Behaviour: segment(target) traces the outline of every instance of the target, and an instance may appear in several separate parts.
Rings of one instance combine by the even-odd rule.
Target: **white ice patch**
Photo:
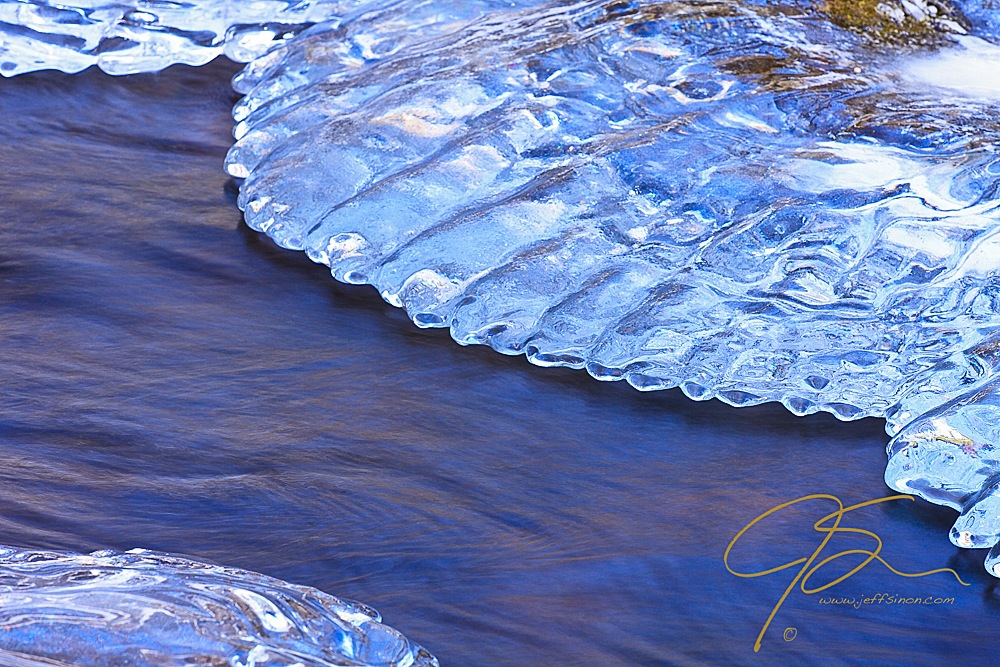
[[[922,86],[933,86],[960,97],[984,100],[1000,100],[1000,47],[977,37],[963,36],[956,38],[958,46],[901,62],[900,68],[904,81]]]

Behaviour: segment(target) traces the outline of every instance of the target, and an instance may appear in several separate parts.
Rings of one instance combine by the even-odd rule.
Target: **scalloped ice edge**
[[[678,388],[689,398],[702,401],[715,398],[732,407],[744,407],[777,401],[797,417],[827,411],[840,421],[852,421],[869,417],[883,417],[898,410],[899,405],[884,400],[867,408],[841,401],[824,402],[791,392],[779,396],[769,393],[763,396],[713,381],[710,374],[693,372],[679,375],[674,368],[642,360],[631,361],[620,367],[609,367],[586,359],[593,346],[543,352],[530,343],[538,331],[524,330],[519,334],[520,344],[510,345],[507,341],[499,342],[493,338],[507,329],[507,322],[493,322],[485,324],[475,331],[457,331],[450,316],[433,312],[413,311],[399,294],[389,293],[363,273],[349,271],[341,275],[335,267],[330,273],[339,282],[358,285],[373,285],[387,303],[404,309],[415,326],[422,328],[448,328],[452,339],[463,346],[475,344],[487,345],[496,351],[509,356],[524,354],[529,362],[540,367],[552,366],[586,370],[593,378],[602,381],[624,380],[639,392]],[[281,247],[305,252],[313,262],[330,266],[330,261],[308,247],[301,233],[288,231],[272,220],[247,222],[248,226],[267,235]],[[252,62],[233,77],[233,88],[239,92],[248,94],[285,55],[283,47],[276,48]],[[234,106],[234,136],[238,139],[246,133],[245,120],[253,111],[243,107],[245,98]],[[232,159],[232,148],[226,162],[226,172],[235,179],[248,179],[254,167]],[[241,183],[238,205],[245,212],[250,202]],[[891,437],[900,428],[887,423],[886,430]],[[359,230],[340,234],[346,236],[360,235]],[[351,255],[364,256],[365,252],[355,250]],[[284,94],[297,90],[294,84]],[[804,388],[801,394],[810,395]]]
[[[880,417],[882,413],[841,402],[820,403],[794,395],[786,395],[776,400],[737,389],[701,384],[693,379],[680,379],[671,376],[661,377],[647,371],[656,371],[656,365],[640,361],[634,362],[623,368],[605,366],[585,359],[576,351],[561,353],[542,353],[530,343],[531,334],[525,346],[513,348],[495,344],[493,337],[507,328],[503,322],[487,324],[471,334],[456,332],[450,316],[446,319],[435,313],[412,312],[398,295],[389,293],[370,281],[366,275],[354,271],[341,275],[331,268],[331,276],[340,283],[355,285],[368,285],[374,288],[387,304],[406,311],[412,323],[419,328],[448,329],[452,339],[461,346],[484,345],[499,353],[509,356],[524,355],[528,362],[539,367],[561,367],[585,371],[595,380],[610,382],[623,380],[638,391],[647,392],[679,388],[684,395],[697,402],[716,399],[732,407],[747,407],[776,402],[782,405],[795,416],[805,416],[825,411],[844,423],[870,417]],[[256,231],[265,234],[281,248],[303,252],[315,263],[329,267],[323,258],[303,247],[299,237],[286,238],[280,233],[251,223],[244,218],[246,224]],[[241,196],[237,201],[241,211],[245,210],[246,203]],[[242,179],[229,173],[235,179],[239,179],[242,196]],[[894,435],[887,424],[888,435]]]

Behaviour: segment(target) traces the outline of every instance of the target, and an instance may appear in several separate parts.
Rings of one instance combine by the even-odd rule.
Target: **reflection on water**
[[[734,409],[691,402],[676,391],[647,395],[565,370],[539,372],[522,361],[455,345],[439,333],[419,330],[370,290],[333,284],[326,271],[242,227],[233,188],[219,168],[229,142],[232,64],[215,63],[201,70],[179,69],[127,79],[35,73],[0,84],[0,142],[9,158],[0,181],[0,329],[0,544],[84,551],[140,547],[190,555],[253,570],[373,605],[395,627],[449,665],[830,664],[939,665],[960,655],[966,664],[991,664],[1000,609],[980,554],[956,550],[944,538],[954,513],[916,503],[889,503],[865,514],[864,526],[884,537],[887,560],[905,572],[953,566],[973,586],[962,590],[946,578],[908,581],[871,566],[841,586],[844,594],[955,595],[950,608],[832,609],[801,593],[787,600],[757,656],[752,641],[789,579],[740,580],[725,572],[721,554],[734,534],[759,512],[807,493],[832,493],[853,504],[883,494],[884,436],[877,421],[842,424],[825,415],[796,420],[779,406]],[[809,515],[793,530],[781,526],[746,544],[741,563],[810,553]],[[794,642],[781,639],[786,626],[798,629]]]

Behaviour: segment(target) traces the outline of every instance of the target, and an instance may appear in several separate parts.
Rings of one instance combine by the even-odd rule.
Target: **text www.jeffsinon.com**
[[[864,605],[949,605],[954,604],[956,598],[952,597],[945,598],[930,596],[923,597],[903,596],[884,593],[880,593],[874,596],[845,598],[831,597],[822,597],[818,598],[818,604],[848,606],[857,609]]]

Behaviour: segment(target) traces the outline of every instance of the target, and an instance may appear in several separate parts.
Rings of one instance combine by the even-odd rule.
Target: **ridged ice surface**
[[[235,83],[246,96],[235,110],[237,139],[226,165],[232,175],[246,178],[240,200],[248,222],[286,247],[304,250],[346,282],[372,284],[422,326],[449,327],[460,344],[482,343],[542,365],[583,367],[600,379],[624,379],[643,390],[680,386],[693,398],[718,397],[737,406],[778,400],[800,415],[826,409],[843,418],[886,415],[894,428],[990,375],[973,350],[1000,322],[996,269],[1000,268],[1000,161],[996,152],[1000,49],[956,23],[934,32],[937,54],[882,46],[801,7],[722,4],[588,2],[494,12],[465,26],[411,33],[409,42],[360,56],[349,43],[378,43],[399,17],[362,13],[351,22],[313,29],[249,66]],[[974,86],[959,80],[965,67]]]
[[[381,622],[378,614],[369,607],[249,571],[206,564],[138,549],[123,553],[105,551],[85,554],[0,548],[0,664],[24,667],[83,664],[93,667],[132,665],[169,666],[194,665],[319,667],[323,666],[436,667],[436,658]]]
[[[423,26],[431,30],[477,17],[490,6],[515,7],[526,0],[466,0],[455,4],[390,2],[371,0],[192,0],[183,3],[163,0],[0,0],[0,75],[10,76],[46,68],[75,73],[93,65],[110,74],[122,75],[159,70],[173,64],[202,65],[223,54],[235,61],[247,63],[317,22],[349,20],[356,14],[380,15],[388,31],[377,40],[383,45],[361,41],[343,45],[361,55],[397,47],[385,43],[390,40],[407,41],[411,30]],[[406,22],[403,18],[417,18],[419,23]],[[418,5],[417,13],[406,5]]]

